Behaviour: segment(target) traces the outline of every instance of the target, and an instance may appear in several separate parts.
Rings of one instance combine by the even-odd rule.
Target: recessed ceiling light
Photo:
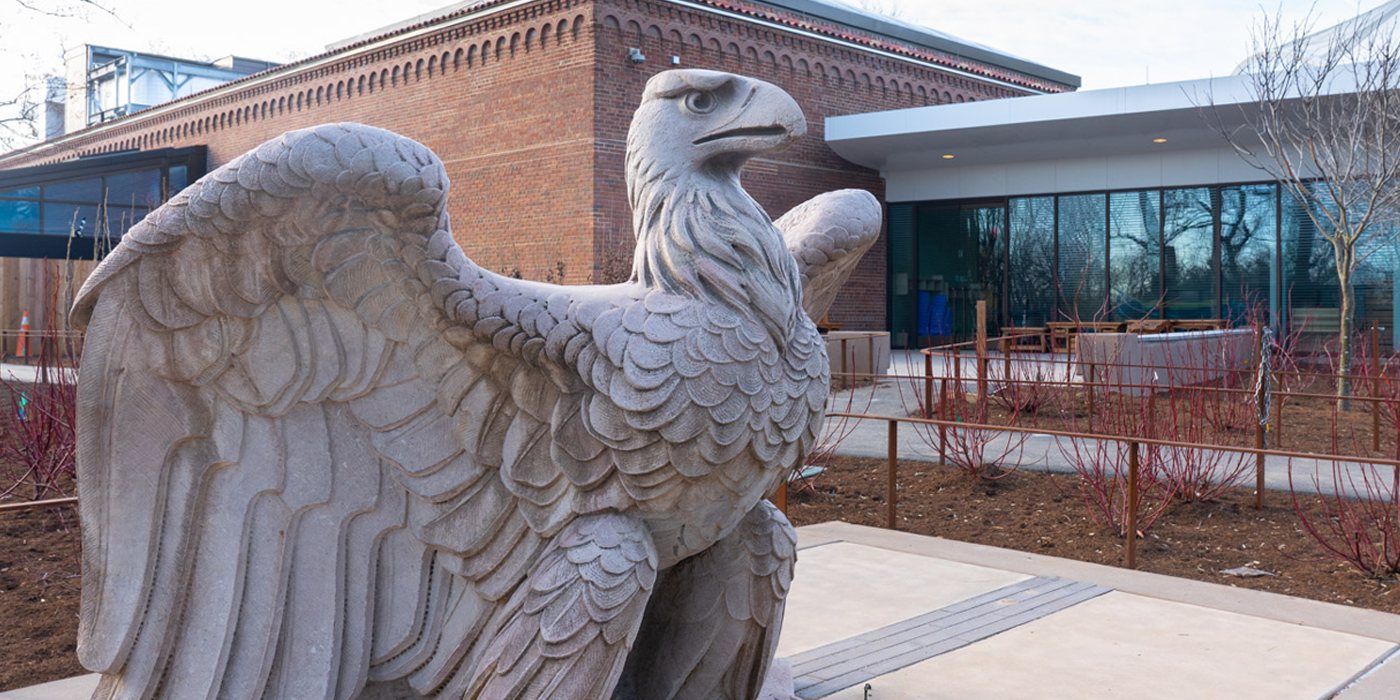
[[[1155,138],[1151,141],[1154,143],[1158,143],[1158,144],[1167,142],[1167,138]]]
[[[943,159],[954,159],[955,157],[954,155],[950,154],[941,155]]]

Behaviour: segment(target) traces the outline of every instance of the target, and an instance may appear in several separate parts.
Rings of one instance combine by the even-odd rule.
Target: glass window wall
[[[889,209],[887,261],[889,272],[889,304],[888,311],[891,327],[892,341],[896,347],[910,347],[915,333],[916,315],[916,297],[913,290],[914,262],[913,242],[914,238],[914,206],[906,204],[891,204]]]
[[[1012,198],[1008,204],[1009,229],[1009,271],[1008,300],[1009,324],[1014,326],[1033,327],[1054,320],[1055,292],[1055,197]]]
[[[1106,278],[1106,196],[1102,194],[1059,196],[1057,213],[1059,314],[1069,320],[1088,322],[1107,317],[1105,288]]]
[[[1309,210],[1271,183],[1016,197],[999,201],[941,202],[890,206],[892,325],[908,329],[908,342],[930,343],[939,329],[967,327],[959,309],[967,300],[988,299],[992,325],[1040,326],[1049,321],[1160,318],[1184,320],[1219,319],[1239,324],[1260,317],[1285,330],[1301,309],[1321,319],[1335,318],[1340,302],[1334,251],[1325,234],[1326,216]],[[1400,324],[1400,224],[1385,222],[1361,250],[1353,281],[1356,303],[1353,327],[1381,326],[1387,339]],[[944,321],[931,304],[942,293],[951,317]],[[997,221],[1004,221],[1006,236],[1000,236]]]
[[[1163,190],[1163,257],[1165,314],[1168,319],[1218,319],[1218,280],[1214,230],[1215,212],[1213,192],[1210,187]]]
[[[183,189],[192,175],[203,171],[203,147],[92,158],[0,172],[0,246],[7,257],[61,258],[66,257],[83,258],[100,255],[171,195]]]
[[[1277,188],[1272,183],[1224,187],[1220,191],[1220,255],[1223,316],[1234,322],[1243,322],[1251,316],[1266,318],[1265,312],[1276,314],[1278,310],[1269,303],[1276,298],[1277,202]]]
[[[1129,320],[1161,317],[1161,196],[1158,189],[1110,193],[1109,200],[1109,301],[1114,319]]]

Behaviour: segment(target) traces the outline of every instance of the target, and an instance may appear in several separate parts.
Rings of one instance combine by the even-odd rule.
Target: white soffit
[[[828,144],[841,156],[860,165],[888,172],[936,167],[955,168],[1102,157],[1135,156],[1172,151],[1195,151],[1227,147],[1213,120],[1216,113],[1238,125],[1240,110],[1253,104],[1247,75],[1221,78],[933,106],[828,118],[825,131]],[[1212,103],[1219,107],[1218,112],[1209,108]]]

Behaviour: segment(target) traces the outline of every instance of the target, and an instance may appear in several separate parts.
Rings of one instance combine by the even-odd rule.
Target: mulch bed
[[[1139,569],[1400,614],[1400,581],[1366,579],[1344,564],[1329,558],[1303,530],[1287,493],[1270,492],[1262,512],[1252,509],[1252,492],[1241,488],[1213,503],[1174,504],[1142,537],[1139,548]],[[1124,540],[1092,519],[1079,494],[1076,477],[1017,470],[995,481],[968,476],[950,467],[909,461],[900,463],[899,528],[910,532],[1116,566],[1125,561]],[[74,508],[65,508],[0,513],[0,618],[6,621],[0,636],[0,691],[85,673],[75,659],[81,547]],[[885,461],[839,457],[807,489],[792,488],[788,514],[797,526],[837,520],[879,527],[885,523]],[[1330,452],[1332,410],[1325,402],[1307,402],[1287,407],[1285,449]],[[1338,414],[1349,443],[1369,443],[1370,413],[1355,411]],[[1278,575],[1247,579],[1223,576],[1220,570],[1248,566]],[[1082,417],[1055,417],[1048,411],[1036,420],[1042,428],[1067,427]],[[1244,445],[1248,434],[1240,432],[1229,440]],[[1388,435],[1382,453],[1394,450],[1394,438]],[[1076,414],[1084,410],[1080,396]]]
[[[0,691],[78,675],[86,672],[78,663],[75,655],[79,605],[81,541],[74,507],[0,513],[0,621]]]
[[[1267,492],[1264,509],[1254,510],[1252,490],[1240,488],[1214,502],[1174,504],[1140,538],[1138,552],[1139,570],[1289,595],[1400,614],[1400,581],[1365,578],[1344,563],[1330,558],[1303,529],[1288,493]],[[1016,470],[994,480],[967,475],[955,469],[925,462],[899,462],[897,528],[908,532],[1120,567],[1126,562],[1125,540],[1111,527],[1095,522],[1081,497],[1076,476]],[[810,487],[795,485],[789,491],[788,514],[795,526],[837,521],[879,527],[885,526],[887,468],[884,460],[835,457],[827,471],[811,480]],[[1277,575],[1238,579],[1219,572],[1245,565]]]

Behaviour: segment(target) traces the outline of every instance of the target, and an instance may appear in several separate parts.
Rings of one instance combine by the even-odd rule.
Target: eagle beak
[[[725,155],[743,160],[764,153],[781,150],[806,133],[806,120],[799,106],[786,92],[768,83],[757,81],[748,81],[749,92],[734,110],[732,116],[716,128],[692,142],[695,146],[706,147],[711,157]]]

